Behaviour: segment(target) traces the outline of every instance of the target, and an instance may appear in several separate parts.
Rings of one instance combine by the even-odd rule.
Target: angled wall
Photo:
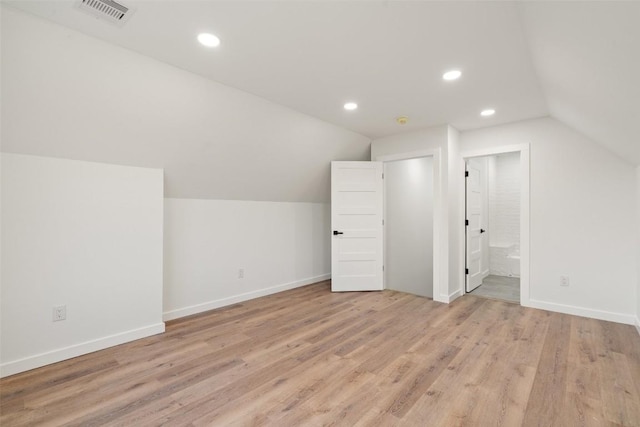
[[[296,202],[329,202],[329,165],[332,160],[368,160],[370,142],[368,138],[150,58],[27,14],[3,6],[1,31],[2,55],[2,151],[165,169],[165,197]],[[203,50],[203,55],[212,56],[215,52]]]

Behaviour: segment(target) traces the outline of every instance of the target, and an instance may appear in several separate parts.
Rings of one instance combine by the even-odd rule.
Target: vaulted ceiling
[[[463,131],[542,116],[551,115],[636,164],[640,162],[640,140],[637,123],[640,119],[640,2],[522,2],[279,1],[121,1],[136,11],[122,28],[95,19],[75,8],[76,1],[26,1],[6,3],[28,12],[296,110],[372,138],[448,123]],[[216,33],[222,45],[208,50],[196,42],[197,34],[206,31]],[[442,73],[451,69],[461,69],[463,77],[453,82],[442,81]],[[358,102],[359,109],[346,112],[341,106],[348,101]],[[480,110],[493,107],[497,113],[491,117],[480,117]],[[395,118],[407,115],[410,123],[400,127]]]

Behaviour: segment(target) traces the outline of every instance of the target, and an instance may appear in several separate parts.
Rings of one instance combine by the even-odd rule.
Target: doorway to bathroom
[[[521,223],[521,151],[514,151],[465,159],[465,196],[466,278],[465,287],[466,292],[478,296],[518,303],[521,301],[520,267]]]

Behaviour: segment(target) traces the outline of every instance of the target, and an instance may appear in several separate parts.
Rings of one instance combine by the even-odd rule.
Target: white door
[[[467,222],[466,227],[466,291],[470,292],[479,286],[482,282],[482,274],[484,269],[482,263],[482,258],[483,239],[485,236],[483,212],[483,181],[484,167],[480,161],[473,159],[469,159],[466,164],[466,218]]]
[[[370,291],[383,289],[383,162],[368,162],[334,161],[331,165],[331,212],[332,234],[332,291]]]

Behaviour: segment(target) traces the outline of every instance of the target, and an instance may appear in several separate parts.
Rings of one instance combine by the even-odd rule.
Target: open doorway
[[[433,220],[434,216],[434,170],[433,157],[429,156],[384,162],[385,226],[385,258],[384,281],[387,289],[433,298],[434,252]]]
[[[466,292],[474,295],[512,302],[521,303],[520,267],[521,227],[521,190],[522,186],[521,155],[520,151],[515,151],[465,159],[466,170],[465,174],[466,244]]]

